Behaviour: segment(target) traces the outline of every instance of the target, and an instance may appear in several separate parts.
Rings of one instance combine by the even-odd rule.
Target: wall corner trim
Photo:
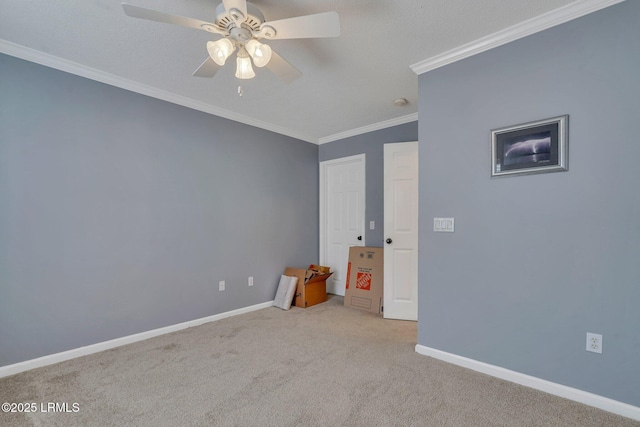
[[[218,314],[173,325],[114,339],[53,354],[13,364],[0,367],[0,378],[37,368],[92,354],[125,345],[196,326],[234,316],[247,313],[269,307],[273,306],[273,301],[266,302]]]
[[[500,46],[572,20],[578,18],[624,1],[625,0],[578,0],[564,6],[499,31],[471,42],[411,65],[410,68],[419,75]]]
[[[638,407],[588,392],[549,381],[497,366],[443,351],[417,344],[414,350],[421,355],[428,356],[482,373],[495,377],[542,391],[557,396],[581,403],[619,415],[640,421],[640,407]]]

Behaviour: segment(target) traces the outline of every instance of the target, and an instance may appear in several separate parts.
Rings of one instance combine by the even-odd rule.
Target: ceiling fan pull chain
[[[240,84],[238,87],[238,94],[241,98],[243,95],[243,90]]]

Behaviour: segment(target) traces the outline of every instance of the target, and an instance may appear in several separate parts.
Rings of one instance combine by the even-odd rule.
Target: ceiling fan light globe
[[[247,56],[242,57],[238,55],[237,60],[237,67],[235,77],[239,79],[250,79],[255,77],[255,73],[252,67],[250,58]]]
[[[251,40],[246,44],[246,48],[254,63],[258,67],[263,67],[267,65],[271,59],[272,53],[272,49],[267,44],[262,44],[256,40]]]
[[[220,66],[224,65],[227,59],[233,52],[235,48],[232,42],[226,38],[223,38],[215,42],[211,42],[211,41],[207,43],[207,50],[210,56],[216,64]]]

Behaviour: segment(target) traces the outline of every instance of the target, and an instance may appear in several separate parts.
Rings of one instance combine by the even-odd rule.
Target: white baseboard
[[[478,361],[418,344],[415,348],[416,352],[422,355],[433,357],[443,361],[474,370],[495,377],[542,391],[554,395],[581,403],[629,418],[640,421],[640,407],[634,406],[598,395],[531,376],[497,366]]]
[[[234,316],[273,306],[273,301],[267,302],[258,304],[210,316],[152,330],[123,337],[57,353],[26,361],[0,367],[0,378],[12,375],[29,370],[53,364],[106,350],[173,332]]]

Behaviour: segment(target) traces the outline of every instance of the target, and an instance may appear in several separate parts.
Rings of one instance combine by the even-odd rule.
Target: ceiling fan
[[[305,38],[334,37],[339,36],[340,32],[339,16],[335,11],[265,22],[264,14],[254,5],[244,0],[224,0],[215,8],[215,22],[208,22],[135,6],[127,3],[122,3],[125,14],[131,17],[172,24],[205,31],[221,36],[218,40],[206,42],[209,55],[192,75],[199,77],[213,77],[219,69],[237,49],[235,76],[239,79],[249,79],[255,76],[252,66],[267,68],[286,83],[290,83],[300,77],[302,73],[260,40],[262,39],[271,40]]]

